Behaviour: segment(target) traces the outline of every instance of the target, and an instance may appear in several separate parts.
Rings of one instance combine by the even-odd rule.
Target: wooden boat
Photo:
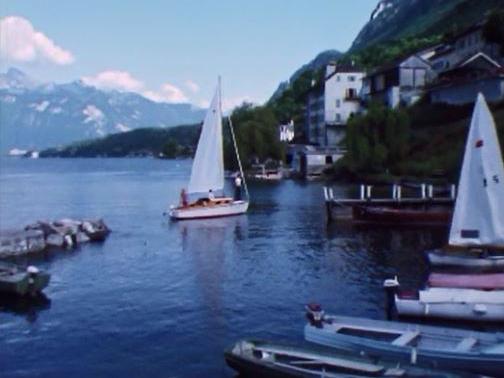
[[[249,203],[249,196],[238,152],[231,120],[229,117],[229,124],[234,147],[246,195],[246,200],[235,200],[230,197],[226,197],[224,193],[224,172],[221,99],[220,80],[204,121],[194,159],[187,194],[183,189],[181,203],[177,206],[172,206],[168,213],[171,219],[176,220],[221,217],[242,214],[247,211]]]
[[[352,210],[354,220],[361,222],[375,222],[391,224],[446,224],[450,223],[452,212],[450,208],[438,209],[422,208],[388,207],[366,206],[359,205],[361,206],[353,206]]]
[[[430,273],[427,283],[429,287],[461,288],[469,289],[488,290],[504,290],[504,273],[482,274],[464,274],[442,273]]]
[[[418,367],[405,363],[404,364],[374,359],[364,356],[360,356],[356,353],[340,352],[326,348],[308,345],[294,345],[283,343],[249,340],[242,340],[227,349],[224,354],[227,364],[242,375],[253,377],[361,377],[460,377],[462,373],[446,372]]]
[[[455,206],[450,232],[448,247],[442,253],[438,252],[428,253],[428,258],[432,265],[450,265],[454,266],[503,269],[504,262],[504,166],[494,121],[481,92],[477,98],[467,139]],[[502,251],[498,254],[489,254],[484,251]],[[462,251],[465,255],[461,256]]]
[[[309,321],[304,330],[304,334],[307,341],[343,350],[364,353],[371,357],[407,362],[415,365],[449,370],[458,369],[462,371],[493,376],[501,376],[504,371],[504,333],[488,333],[452,328],[389,321],[385,321],[339,316],[326,316],[319,306],[309,305],[307,314]]]
[[[2,262],[0,264],[0,293],[6,293],[20,295],[35,294],[40,292],[49,284],[50,276],[48,273],[44,272],[33,266],[28,266],[25,271],[16,265]]]

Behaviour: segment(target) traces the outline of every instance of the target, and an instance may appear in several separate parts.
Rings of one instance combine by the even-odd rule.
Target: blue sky
[[[0,68],[3,72],[9,66],[15,66],[43,81],[65,82],[83,78],[91,85],[137,91],[160,101],[186,101],[202,105],[211,97],[217,75],[222,75],[224,96],[229,106],[244,99],[260,102],[267,100],[280,82],[287,79],[296,69],[326,49],[346,50],[367,20],[378,1],[374,0],[343,1],[329,0],[262,0],[248,1],[234,0],[164,1],[88,0],[84,1],[52,0],[3,0],[1,10],[3,47]]]

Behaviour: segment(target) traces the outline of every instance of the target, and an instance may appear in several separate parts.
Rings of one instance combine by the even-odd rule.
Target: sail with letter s
[[[466,144],[463,163],[459,181],[458,193],[450,231],[449,244],[455,246],[495,246],[504,247],[504,166],[494,121],[483,95],[479,93],[477,98],[472,117],[471,124]]]
[[[219,82],[214,96],[205,117],[195,155],[188,187],[189,194],[202,193],[207,193],[211,190],[215,192],[224,189],[224,171],[223,152],[222,129],[221,99],[220,96],[220,84]]]

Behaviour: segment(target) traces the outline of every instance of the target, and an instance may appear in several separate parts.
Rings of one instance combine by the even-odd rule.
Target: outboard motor
[[[30,291],[33,295],[35,288],[34,289],[35,280],[36,277],[39,273],[39,269],[36,267],[31,265],[27,267],[28,278],[29,288],[30,286]]]
[[[395,296],[398,291],[400,285],[396,275],[393,279],[386,279],[383,284],[383,286],[386,292],[386,302],[387,320],[392,320],[394,316],[395,312]]]
[[[324,318],[324,312],[319,304],[313,303],[311,303],[305,306],[306,312],[306,316],[311,325],[312,325],[321,329]]]

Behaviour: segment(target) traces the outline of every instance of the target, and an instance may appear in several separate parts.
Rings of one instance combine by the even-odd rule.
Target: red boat
[[[504,273],[484,274],[460,274],[438,273],[431,273],[428,280],[428,285],[431,287],[460,288],[487,290],[493,290],[497,289],[500,290],[504,289]]]
[[[370,222],[407,225],[410,224],[449,224],[452,216],[452,208],[413,208],[391,207],[363,206],[353,206],[353,219],[362,222]]]

